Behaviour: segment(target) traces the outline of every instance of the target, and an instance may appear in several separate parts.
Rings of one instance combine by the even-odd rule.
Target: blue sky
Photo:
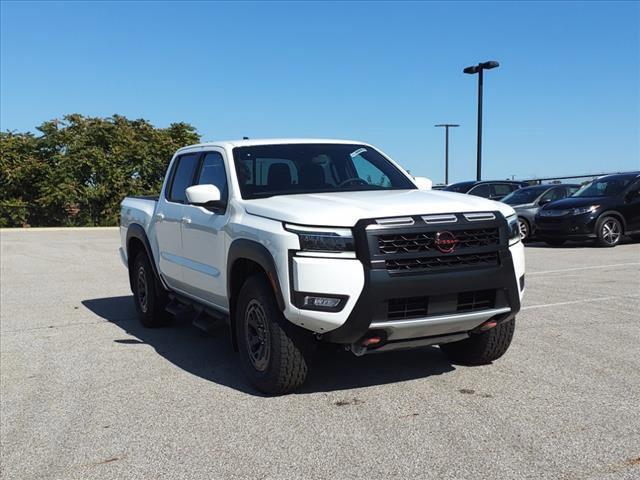
[[[432,125],[447,122],[463,125],[452,132],[450,148],[451,180],[463,180],[475,177],[476,77],[462,74],[462,67],[495,58],[502,66],[485,74],[485,91],[483,169],[485,178],[529,177],[640,169],[640,5],[636,2],[574,2],[366,3],[233,3],[177,2],[53,3],[1,2],[1,129],[33,131],[40,122],[70,113],[105,116],[117,113],[133,118],[146,118],[161,127],[178,120],[194,124],[205,140],[250,137],[314,136],[357,139],[374,143],[414,173],[442,181],[444,174],[444,133]]]

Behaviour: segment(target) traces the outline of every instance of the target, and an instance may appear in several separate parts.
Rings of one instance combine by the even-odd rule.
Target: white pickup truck
[[[172,158],[159,198],[125,198],[121,206],[121,256],[129,271],[130,284],[141,322],[151,328],[162,324],[170,313],[186,307],[192,311],[196,325],[207,319],[229,322],[233,345],[240,354],[242,367],[252,384],[263,393],[278,394],[289,392],[304,383],[314,348],[322,341],[339,345],[357,355],[437,344],[452,361],[468,364],[486,364],[502,356],[510,345],[524,287],[524,254],[514,209],[505,204],[457,193],[431,191],[427,178],[415,178],[373,146],[353,141],[306,139],[218,141],[181,148]]]

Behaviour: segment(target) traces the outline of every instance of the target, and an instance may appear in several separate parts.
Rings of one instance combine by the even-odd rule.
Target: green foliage
[[[174,152],[180,147],[199,142],[199,136],[194,127],[186,123],[173,123],[167,129],[156,128],[144,119],[131,120],[119,115],[107,118],[84,117],[78,114],[64,116],[63,121],[55,120],[45,122],[37,128],[42,135],[35,136],[30,133],[0,132],[0,227],[25,226],[84,226],[117,225],[120,201],[127,195],[153,195],[159,193],[167,166]]]

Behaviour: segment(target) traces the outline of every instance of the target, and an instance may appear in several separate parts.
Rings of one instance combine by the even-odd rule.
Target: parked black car
[[[463,182],[460,182],[449,185],[442,190],[459,193],[464,193],[494,200],[500,200],[512,192],[528,185],[526,182],[506,181],[467,181]]]
[[[635,239],[640,238],[640,171],[634,173],[610,175],[599,178],[584,186],[570,197],[547,204],[539,212],[535,219],[537,236],[551,245],[558,246],[569,240],[595,239],[598,246],[613,247],[619,243],[624,233]]]
[[[514,208],[518,216],[519,227],[522,240],[532,238],[535,234],[535,217],[539,210],[545,205],[553,201],[565,198],[579,190],[580,186],[576,184],[546,184],[526,187],[516,190],[502,199],[502,202],[509,204]]]

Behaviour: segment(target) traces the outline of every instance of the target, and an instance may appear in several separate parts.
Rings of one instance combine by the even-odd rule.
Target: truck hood
[[[371,191],[286,195],[244,201],[245,208],[248,213],[281,221],[303,225],[353,227],[359,219],[430,214],[493,211],[500,211],[505,217],[514,214],[513,208],[503,203],[463,194],[441,191],[406,190],[384,191]]]

